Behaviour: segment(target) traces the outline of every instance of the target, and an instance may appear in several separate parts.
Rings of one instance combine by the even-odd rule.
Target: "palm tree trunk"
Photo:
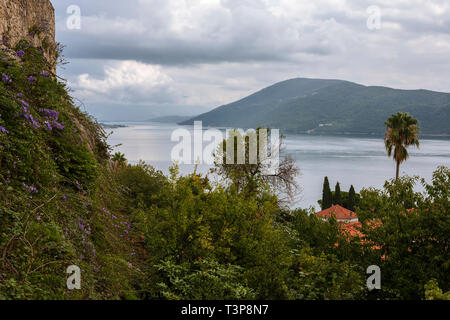
[[[396,181],[398,181],[399,177],[400,162],[401,161],[397,161],[396,172]]]

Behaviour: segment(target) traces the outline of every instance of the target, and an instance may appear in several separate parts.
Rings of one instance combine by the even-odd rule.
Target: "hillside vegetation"
[[[380,135],[384,133],[384,122],[389,116],[398,112],[408,112],[419,120],[423,134],[436,135],[450,135],[450,94],[423,90],[399,90],[383,87],[368,87],[345,81],[335,80],[303,79],[294,79],[278,83],[236,102],[225,105],[181,124],[192,124],[194,120],[203,121],[203,125],[207,126],[253,128],[260,126],[282,129],[286,132],[296,133],[337,134],[373,134]]]

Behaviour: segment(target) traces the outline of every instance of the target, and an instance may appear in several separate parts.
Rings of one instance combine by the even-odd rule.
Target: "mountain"
[[[217,108],[180,124],[189,125],[196,121],[203,121],[204,126],[228,127],[237,128],[256,128],[260,126],[281,129],[286,132],[296,133],[335,134],[383,134],[385,129],[384,124],[388,117],[397,112],[408,112],[420,121],[421,132],[426,135],[450,135],[450,94],[424,90],[401,90],[384,87],[372,86],[365,86],[346,81],[298,78],[278,83],[238,101]]]

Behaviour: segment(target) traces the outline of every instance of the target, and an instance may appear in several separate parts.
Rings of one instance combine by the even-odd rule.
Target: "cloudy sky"
[[[136,120],[157,115],[198,113],[237,100],[274,83],[296,77],[343,79],[367,85],[379,85],[409,89],[425,89],[450,92],[450,0],[192,0],[51,0],[56,10],[57,40],[66,46],[65,57],[71,63],[58,70],[73,89],[73,96],[82,101],[86,109],[101,120]],[[78,30],[73,12],[67,9],[72,5],[78,6],[81,14],[81,24]]]

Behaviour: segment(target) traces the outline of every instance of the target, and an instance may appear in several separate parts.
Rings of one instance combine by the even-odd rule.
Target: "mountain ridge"
[[[366,86],[348,81],[332,79],[318,79],[296,78],[277,83],[229,104],[224,105],[186,121],[181,122],[182,125],[189,125],[196,121],[202,121],[204,126],[243,128],[255,128],[259,126],[277,128],[290,133],[331,134],[382,134],[384,130],[384,122],[391,114],[399,112],[409,112],[420,121],[423,135],[450,135],[450,94],[422,89],[410,90],[389,88],[384,86]]]

